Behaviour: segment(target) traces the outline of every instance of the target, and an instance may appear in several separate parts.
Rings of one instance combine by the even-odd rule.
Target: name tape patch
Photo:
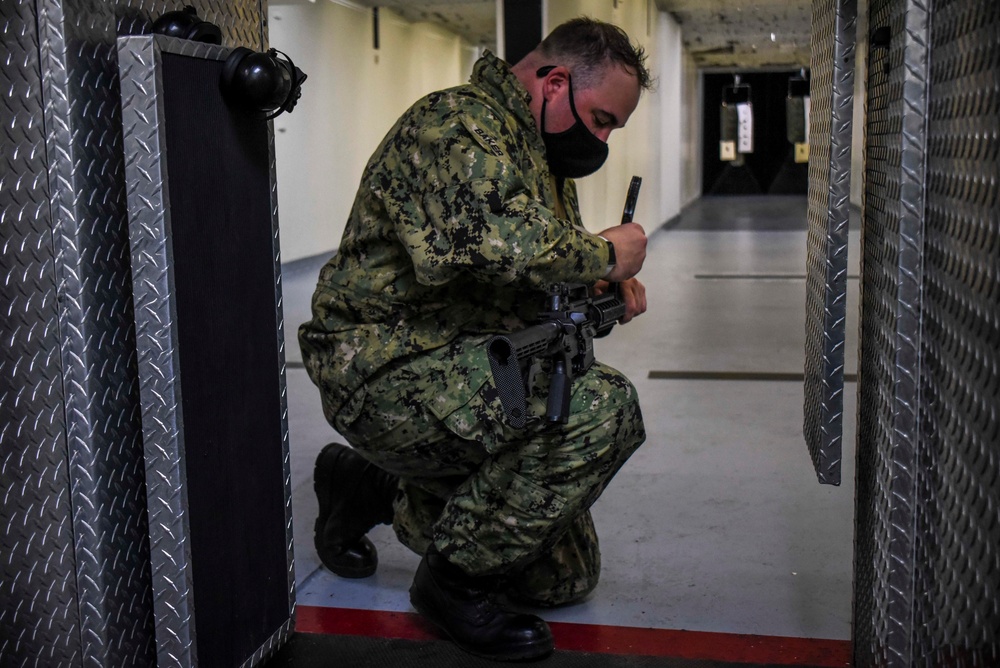
[[[481,128],[476,127],[472,129],[485,143],[485,144],[494,155],[499,157],[505,155],[495,140],[484,132]]]

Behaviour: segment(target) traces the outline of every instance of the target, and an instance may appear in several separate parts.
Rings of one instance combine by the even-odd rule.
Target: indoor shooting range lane
[[[847,641],[850,637],[853,504],[853,452],[844,452],[844,482],[840,487],[818,486],[802,435],[803,384],[796,379],[803,369],[806,238],[804,197],[752,198],[704,198],[690,205],[677,223],[651,233],[646,263],[640,277],[647,287],[649,311],[596,343],[598,358],[628,374],[638,389],[649,437],[593,507],[604,559],[601,584],[584,604],[541,612],[546,621],[621,627]],[[313,550],[311,529],[316,507],[311,478],[314,459],[324,444],[338,438],[322,417],[318,395],[301,365],[294,327],[308,317],[311,292],[326,256],[293,262],[284,271],[289,407],[299,631],[313,606],[412,613],[407,592],[419,558],[397,543],[390,527],[380,525],[369,535],[380,551],[377,575],[364,580],[344,580],[322,569]],[[710,231],[691,229],[684,217],[702,218],[731,216],[729,227],[717,219]],[[848,322],[848,374],[854,374],[856,322]],[[845,450],[853,450],[853,423],[846,421]],[[852,276],[857,274],[858,252],[851,247]],[[775,219],[802,223],[775,230]],[[846,412],[853,414],[854,392],[848,391]],[[851,299],[856,299],[857,281],[850,281]]]

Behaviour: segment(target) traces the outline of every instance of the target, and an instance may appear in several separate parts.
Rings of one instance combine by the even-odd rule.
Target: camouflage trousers
[[[441,389],[428,382],[419,365],[400,366],[367,383],[334,420],[334,426],[365,458],[402,479],[395,507],[394,530],[403,544],[422,555],[432,542],[443,555],[472,575],[504,575],[508,594],[523,601],[543,605],[557,605],[580,600],[596,586],[600,573],[600,550],[589,509],[621,466],[644,440],[645,434],[635,388],[620,372],[597,362],[585,375],[573,381],[569,424],[545,428],[541,420],[522,430],[507,426],[498,394],[490,378],[467,403],[443,416],[433,412],[434,400]],[[529,410],[538,416],[544,411],[546,376],[539,373]]]

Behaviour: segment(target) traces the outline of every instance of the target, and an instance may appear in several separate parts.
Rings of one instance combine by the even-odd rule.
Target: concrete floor
[[[850,639],[854,498],[855,386],[846,386],[843,483],[841,487],[819,486],[802,436],[803,394],[801,382],[685,378],[685,372],[803,372],[806,240],[805,197],[702,198],[686,209],[680,219],[651,233],[647,261],[640,277],[647,287],[649,311],[597,343],[598,358],[625,372],[638,388],[649,438],[592,508],[602,545],[604,571],[600,585],[584,604],[542,613],[547,620],[655,628],[831,639]],[[378,574],[362,581],[340,579],[321,567],[312,547],[312,525],[317,510],[311,484],[313,459],[325,443],[339,438],[321,415],[318,394],[301,367],[294,329],[309,316],[309,300],[323,256],[288,264],[283,273],[297,591],[298,604],[397,611],[410,611],[407,590],[419,557],[397,544],[390,528],[381,525],[371,535],[381,554]],[[850,280],[847,333],[847,373],[856,370],[857,280]],[[851,276],[857,276],[859,239],[855,232],[850,245]],[[671,372],[671,379],[649,378],[656,371]]]

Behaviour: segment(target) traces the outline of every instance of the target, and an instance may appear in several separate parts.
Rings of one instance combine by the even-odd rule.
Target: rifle
[[[533,378],[542,358],[551,361],[550,380],[545,419],[549,425],[567,423],[573,379],[586,372],[594,363],[593,339],[606,336],[618,320],[625,315],[626,307],[618,285],[597,297],[590,297],[588,285],[574,283],[556,284],[547,296],[545,308],[537,317],[538,323],[517,332],[492,336],[487,342],[487,351],[492,373],[508,423],[515,428],[522,428],[529,420],[527,413],[527,397],[530,392]],[[632,176],[623,213],[622,224],[632,221],[641,181],[640,177]]]

